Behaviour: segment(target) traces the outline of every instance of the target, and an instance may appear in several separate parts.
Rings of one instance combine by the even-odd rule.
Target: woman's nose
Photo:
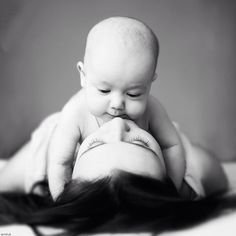
[[[116,117],[118,118],[114,118],[111,122],[110,133],[110,141],[122,141],[125,137],[128,131],[129,133],[130,129],[130,128],[126,121],[119,117]]]

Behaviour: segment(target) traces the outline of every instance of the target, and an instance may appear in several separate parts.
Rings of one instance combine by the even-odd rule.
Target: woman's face
[[[132,173],[155,178],[160,180],[165,178],[166,172],[162,154],[160,147],[154,138],[147,132],[141,129],[133,122],[129,120],[124,120],[120,118],[114,118],[114,119],[106,123],[96,131],[85,139],[81,145],[78,154],[74,168],[72,178],[80,178],[88,180],[92,180],[112,175],[113,170],[121,170]]]

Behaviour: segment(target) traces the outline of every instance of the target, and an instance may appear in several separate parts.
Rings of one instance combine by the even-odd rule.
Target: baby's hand
[[[80,137],[79,119],[78,110],[76,109],[76,105],[73,101],[68,103],[63,109],[60,115],[57,125],[52,134],[49,145],[48,150],[48,165],[47,169],[48,177],[49,189],[53,198],[56,199],[63,190],[65,185],[71,179],[74,160],[75,154],[78,148]]]

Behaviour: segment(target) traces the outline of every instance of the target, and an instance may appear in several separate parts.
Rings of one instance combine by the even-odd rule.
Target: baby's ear
[[[152,79],[152,82],[156,80],[158,76],[157,73],[154,73],[154,75]]]
[[[82,89],[85,85],[85,77],[84,70],[84,66],[83,62],[79,61],[77,64],[77,68],[80,74],[80,80]]]

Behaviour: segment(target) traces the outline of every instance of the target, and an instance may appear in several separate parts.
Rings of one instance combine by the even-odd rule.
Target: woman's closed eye
[[[137,136],[135,137],[133,137],[130,139],[129,140],[130,143],[135,143],[143,145],[147,147],[149,147],[149,141],[143,138],[144,137]]]
[[[97,139],[97,138],[92,140],[88,143],[87,148],[87,149],[97,146],[101,145],[105,143],[103,140],[99,139]]]
[[[142,147],[147,149],[154,153],[154,154],[158,156],[157,152],[153,149],[152,145],[149,144],[149,140],[140,136],[138,136],[130,138],[128,142],[135,145],[142,146]]]
[[[149,147],[149,140],[145,139],[144,138],[139,136],[136,136],[131,138],[127,141],[130,143],[135,143],[141,145],[145,145],[143,146]],[[96,139],[92,139],[89,143],[88,142],[87,149],[97,146],[107,143],[101,139],[95,138]]]

